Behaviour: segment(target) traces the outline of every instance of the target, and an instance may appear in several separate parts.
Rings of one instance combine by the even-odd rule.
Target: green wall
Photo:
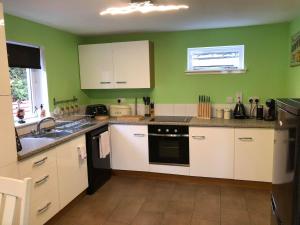
[[[116,98],[121,97],[132,99],[146,95],[153,97],[156,103],[195,103],[199,94],[211,95],[214,102],[221,103],[226,102],[226,96],[235,96],[235,92],[242,91],[245,101],[251,96],[259,96],[263,101],[270,97],[274,98],[286,96],[288,92],[287,88],[294,84],[300,67],[289,69],[289,49],[286,44],[289,43],[291,30],[295,29],[300,22],[288,23],[283,23],[268,25],[233,28],[189,31],[148,33],[113,35],[85,37],[81,37],[43,25],[6,14],[6,31],[8,40],[39,45],[45,49],[46,67],[48,79],[49,96],[51,107],[53,97],[60,99],[76,96],[80,99],[80,104],[96,103],[100,102],[107,103],[114,102]],[[155,89],[123,90],[90,90],[80,91],[80,85],[77,44],[114,42],[123,41],[133,41],[135,40],[150,40],[154,43],[155,63]],[[221,75],[187,75],[183,72],[186,70],[187,48],[194,47],[225,45],[238,45],[245,44],[246,64],[248,70],[245,74]],[[295,96],[298,90],[293,86]],[[289,72],[290,83],[286,79]]]
[[[300,66],[296,66],[298,67],[289,67],[288,76],[288,95],[291,97],[296,97],[300,98]],[[290,23],[290,38],[288,44],[289,42],[289,51],[291,47],[290,45],[291,37],[296,33],[300,32],[300,16],[299,18],[295,20]],[[290,63],[290,56],[289,58],[288,57]]]
[[[289,23],[280,23],[271,25],[255,26],[221,29],[173,32],[148,33],[84,37],[81,43],[98,43],[139,40],[150,40],[154,43],[155,65],[155,79],[156,85],[154,89],[150,90],[89,90],[85,92],[93,103],[100,102],[113,102],[118,97],[123,97],[132,98],[136,96],[151,95],[154,99],[156,103],[196,103],[198,94],[206,94],[212,96],[213,101],[219,103],[224,103],[226,100],[226,96],[235,96],[236,91],[243,91],[244,101],[250,96],[259,96],[261,99],[281,97],[286,95],[286,77],[288,65],[287,59],[288,55],[287,43],[289,39]],[[239,45],[245,43],[245,49],[246,65],[248,69],[247,74],[217,75],[187,75],[183,72],[186,70],[187,48],[192,47],[198,47],[224,45]]]
[[[6,31],[7,40],[37,45],[43,48],[45,53],[46,69],[48,82],[49,98],[50,108],[53,109],[52,100],[55,96],[58,99],[72,98],[73,95],[78,97],[80,101],[80,104],[85,104],[89,102],[88,97],[80,89],[79,67],[78,60],[78,53],[77,46],[79,41],[78,37],[72,34],[26,20],[9,15],[5,15]]]

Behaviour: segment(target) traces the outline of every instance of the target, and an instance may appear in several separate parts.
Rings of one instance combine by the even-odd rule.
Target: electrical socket
[[[255,104],[256,100],[258,100],[258,104],[260,102],[260,98],[256,96],[254,97],[253,98]]]
[[[226,103],[228,104],[232,104],[233,102],[233,97],[232,96],[228,96],[227,98],[226,96]]]
[[[248,103],[249,102],[250,104],[252,99],[252,103],[256,103],[254,101],[254,97],[249,97]]]
[[[124,98],[117,98],[117,102],[124,103],[126,102],[126,99]]]

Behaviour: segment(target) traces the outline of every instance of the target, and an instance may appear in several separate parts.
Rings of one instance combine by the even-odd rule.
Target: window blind
[[[37,69],[41,69],[40,53],[40,49],[36,47],[32,47],[11,43],[7,43],[7,49],[9,66],[11,67],[26,68]]]

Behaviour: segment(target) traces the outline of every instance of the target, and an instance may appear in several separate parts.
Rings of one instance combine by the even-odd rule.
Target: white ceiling
[[[130,0],[3,0],[5,11],[7,13],[64,30],[82,35],[122,33],[156,31],[169,31],[199,29],[212,28],[231,27],[273,23],[287,21],[294,19],[300,12],[300,0],[156,0],[155,3],[171,3],[186,4],[190,6],[190,9],[176,12],[160,13],[122,15],[116,16],[99,16],[99,12],[109,7],[127,4]]]

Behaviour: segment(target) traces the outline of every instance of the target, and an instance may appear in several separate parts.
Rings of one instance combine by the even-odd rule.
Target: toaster
[[[94,105],[88,105],[86,108],[86,115],[90,115],[93,119],[96,116],[106,116],[108,115],[108,111],[106,106],[102,104],[98,104]]]

